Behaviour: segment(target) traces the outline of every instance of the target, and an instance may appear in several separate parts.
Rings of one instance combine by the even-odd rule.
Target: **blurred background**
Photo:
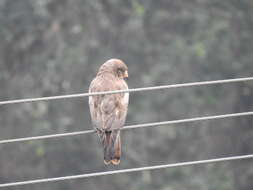
[[[110,58],[120,58],[128,65],[130,76],[128,82],[130,88],[200,81],[245,77],[253,76],[253,0],[247,0],[123,0],[20,0],[16,1],[0,0],[0,101],[6,100],[87,92],[90,82],[95,76],[100,65]],[[0,145],[0,183],[87,173],[94,172],[205,159],[253,153],[253,144],[252,116],[237,118],[198,122],[151,128],[126,130],[122,132],[123,156],[120,166],[104,166],[102,150],[97,138],[94,134]],[[171,190],[175,189],[186,190],[253,190],[253,168],[251,160],[166,169],[50,183],[16,187],[15,189],[53,190],[82,189],[126,190],[147,189]],[[129,109],[126,125],[220,114],[248,111],[253,110],[253,82],[248,82],[229,84],[131,93]],[[0,139],[4,139],[60,133],[92,129],[88,106],[88,97],[70,99],[0,106]]]

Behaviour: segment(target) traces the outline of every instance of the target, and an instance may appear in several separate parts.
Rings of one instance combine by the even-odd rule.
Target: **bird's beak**
[[[123,76],[124,78],[128,78],[128,71],[125,71]]]

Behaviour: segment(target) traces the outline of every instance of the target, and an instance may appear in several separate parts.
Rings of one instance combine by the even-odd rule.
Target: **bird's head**
[[[111,59],[107,61],[100,67],[98,74],[98,75],[104,73],[108,72],[119,78],[124,79],[124,78],[128,78],[128,69],[125,63],[122,61],[118,59]]]

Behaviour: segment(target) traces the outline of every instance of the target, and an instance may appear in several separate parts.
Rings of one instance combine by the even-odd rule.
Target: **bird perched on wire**
[[[120,130],[124,125],[127,113],[129,98],[129,93],[118,93],[114,94],[110,94],[89,96],[89,101],[90,113],[93,126],[99,137],[103,145],[104,155],[104,164],[110,164],[117,165],[120,163],[121,151],[121,145]],[[128,77],[128,69],[125,63],[118,59],[111,59],[107,61],[100,67],[96,76],[91,83],[89,89],[89,93],[96,92],[109,91],[120,90],[124,90],[128,89],[128,86],[124,79]]]

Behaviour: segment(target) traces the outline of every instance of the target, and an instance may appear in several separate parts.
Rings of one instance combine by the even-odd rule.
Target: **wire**
[[[33,102],[42,101],[54,100],[61,99],[66,99],[73,98],[90,96],[106,94],[124,93],[135,92],[144,91],[157,90],[174,88],[187,87],[197,86],[208,85],[217,84],[232,83],[237,82],[248,81],[253,80],[253,77],[248,77],[246,78],[240,78],[232,79],[218,80],[210,81],[198,82],[186,83],[178,84],[166,85],[149,87],[139,88],[125,90],[109,91],[100,92],[86,93],[75,94],[65,95],[53,96],[36,98],[18,99],[14,100],[0,101],[0,105],[12,104],[23,103]]]
[[[6,183],[0,184],[0,187],[7,187],[24,185],[31,184],[60,181],[67,180],[92,177],[109,175],[142,171],[160,169],[176,167],[203,164],[219,162],[238,160],[247,159],[253,158],[253,154],[248,155],[236,156],[204,160],[184,162],[164,165],[160,165],[144,167],[118,170],[104,172],[100,172],[84,174],[68,176],[60,177],[31,180],[16,182]],[[170,85],[166,85],[149,87],[139,88],[124,90],[110,91],[89,93],[85,93],[65,95],[55,96],[36,98],[20,99],[4,101],[0,101],[0,105],[23,103],[42,101],[51,100],[72,98],[98,95],[107,94],[124,93],[133,92],[154,90],[174,88],[196,86],[229,83],[247,81],[253,80],[253,77],[246,78],[229,79],[221,80],[199,82],[186,83]],[[245,112],[219,115],[199,117],[177,120],[158,122],[125,126],[123,129],[129,129],[156,126],[173,124],[190,122],[217,119],[229,118],[242,116],[253,115],[253,111],[251,112]],[[79,131],[75,132],[58,134],[29,137],[12,139],[2,140],[1,139],[0,144],[25,141],[44,139],[59,137],[70,136],[85,134],[94,133],[94,130],[89,130],[85,131]]]
[[[220,115],[208,116],[191,118],[187,119],[174,120],[168,121],[159,122],[149,123],[139,124],[126,126],[121,129],[122,130],[138,128],[159,126],[164,125],[176,124],[181,123],[185,123],[190,122],[207,120],[220,119],[237,117],[242,116],[246,116],[253,115],[253,111],[249,112],[245,112],[228,114]],[[32,137],[18,138],[2,140],[0,140],[0,144],[10,143],[15,142],[21,142],[33,140],[37,140],[53,138],[60,137],[72,136],[86,134],[94,133],[96,131],[92,130],[87,130],[85,131],[80,131],[74,132],[64,133],[49,135],[36,136]]]
[[[245,159],[249,159],[253,158],[253,153],[248,155],[235,156],[212,159],[195,161],[184,162],[171,164],[162,165],[158,165],[145,167],[134,168],[118,170],[108,171],[104,172],[100,172],[84,174],[67,176],[61,177],[49,178],[32,180],[16,182],[6,183],[0,184],[0,187],[7,187],[24,185],[41,183],[52,182],[67,180],[71,180],[75,179],[86,178],[101,176],[111,175],[118,174],[135,172],[142,171],[152,170],[168,168],[177,167],[187,166],[203,164],[214,163],[228,161],[240,160]]]

